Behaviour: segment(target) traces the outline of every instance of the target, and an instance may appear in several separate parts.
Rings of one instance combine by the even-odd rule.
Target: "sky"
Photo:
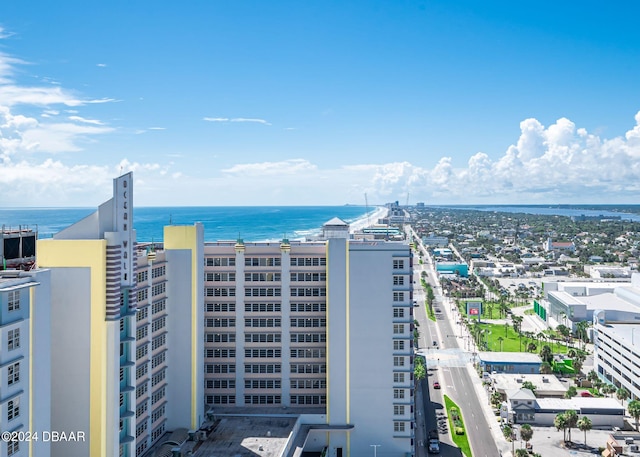
[[[0,3],[0,207],[93,207],[111,196],[113,178],[124,172],[134,171],[136,206],[321,205],[400,203],[457,204],[638,203],[640,184],[640,3],[595,1],[535,2],[448,0],[205,1],[103,2],[37,0]]]

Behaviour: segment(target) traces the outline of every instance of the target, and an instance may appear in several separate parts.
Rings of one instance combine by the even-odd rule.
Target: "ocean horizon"
[[[361,223],[376,212],[380,206],[371,206],[346,205],[342,206],[278,206],[154,207],[137,207],[133,209],[133,223],[138,242],[163,241],[163,227],[167,225],[192,225],[197,222],[203,223],[205,241],[235,240],[239,238],[245,241],[260,241],[288,239],[295,240],[319,234],[323,224],[336,216],[348,223]],[[94,213],[97,208],[0,208],[0,225],[9,228],[27,227],[38,231],[38,238],[48,238],[67,227]]]

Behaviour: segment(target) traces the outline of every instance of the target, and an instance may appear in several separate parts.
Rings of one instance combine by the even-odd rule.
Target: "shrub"
[[[455,427],[455,434],[458,435],[464,435],[465,433],[464,428],[462,427],[457,427],[459,426]]]

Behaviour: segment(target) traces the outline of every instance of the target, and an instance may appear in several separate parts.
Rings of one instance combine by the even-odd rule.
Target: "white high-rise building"
[[[312,242],[269,242],[261,243],[227,242],[205,243],[205,371],[205,402],[216,413],[239,411],[246,413],[297,411],[312,425],[305,450],[320,451],[326,448],[330,456],[364,455],[370,453],[372,444],[380,445],[387,455],[407,456],[413,454],[413,348],[412,259],[409,245],[401,242],[367,241],[349,241],[349,226],[338,218],[324,225],[324,239]]]
[[[114,180],[113,198],[99,206],[97,211],[48,239],[37,241],[37,264],[51,271],[51,334],[51,430],[83,433],[84,440],[62,440],[51,443],[51,456],[130,457],[140,455],[171,428],[197,429],[204,420],[202,369],[202,226],[170,227],[165,233],[165,250],[160,253],[138,253],[133,226],[133,176],[129,173]]]

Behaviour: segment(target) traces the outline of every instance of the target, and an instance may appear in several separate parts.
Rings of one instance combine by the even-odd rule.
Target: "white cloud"
[[[243,118],[239,117],[237,118],[215,117],[204,117],[203,120],[210,122],[221,122],[225,123],[229,122],[238,123],[257,123],[265,125],[273,125],[267,121],[263,119],[255,118]]]
[[[308,161],[303,159],[291,159],[286,161],[274,162],[268,162],[241,164],[237,164],[230,168],[221,170],[223,173],[248,176],[288,175],[314,171],[317,167]]]
[[[166,130],[166,128],[164,127],[149,127],[148,131],[149,130]]]
[[[69,120],[90,124],[97,125],[104,125],[102,121],[96,120],[88,119],[78,116],[69,116]]]
[[[103,63],[99,63],[97,64],[96,65],[96,66],[101,67],[107,67],[107,64]]]
[[[253,118],[233,118],[229,121],[234,122],[241,122],[258,123],[266,125],[270,125],[272,124],[263,119]]]

